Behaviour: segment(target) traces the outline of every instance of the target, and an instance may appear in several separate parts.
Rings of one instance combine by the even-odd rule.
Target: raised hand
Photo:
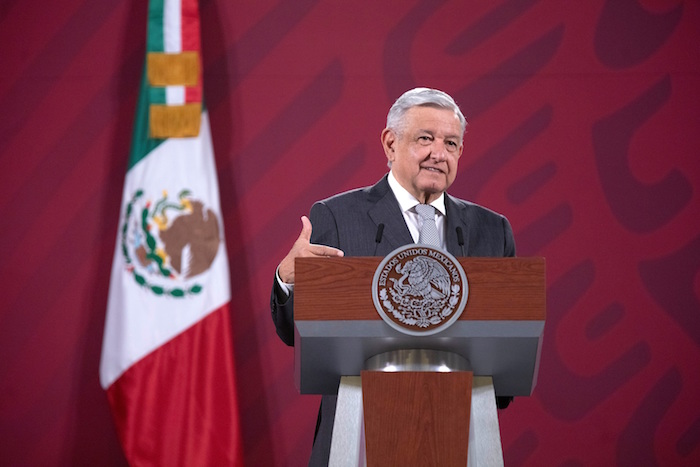
[[[298,257],[340,257],[344,256],[344,251],[324,245],[312,244],[310,242],[312,227],[310,220],[305,216],[301,216],[302,225],[302,229],[299,236],[293,245],[290,251],[280,263],[278,272],[281,280],[286,283],[290,284],[294,283],[295,276],[294,273],[294,260]]]

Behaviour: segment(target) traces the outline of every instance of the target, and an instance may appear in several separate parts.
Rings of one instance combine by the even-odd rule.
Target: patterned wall
[[[378,139],[389,106],[400,93],[416,85],[438,87],[454,95],[471,123],[453,194],[479,202],[507,215],[513,224],[519,256],[546,256],[548,272],[548,316],[538,385],[532,398],[519,398],[500,416],[506,465],[700,465],[700,130],[700,2],[693,0],[490,1],[420,0],[353,2],[311,0],[201,1],[206,99],[210,109],[232,273],[235,348],[246,459],[250,465],[304,465],[310,448],[319,397],[298,395],[293,383],[293,353],[275,335],[267,305],[274,267],[291,245],[312,202],[342,190],[374,183],[387,170]],[[124,465],[105,399],[97,378],[107,288],[137,90],[144,55],[146,4],[138,0],[45,2],[5,0],[0,5],[0,263],[0,463],[7,465]]]

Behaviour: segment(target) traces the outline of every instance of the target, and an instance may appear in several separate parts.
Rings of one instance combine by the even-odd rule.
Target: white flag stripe
[[[185,103],[185,86],[165,86],[166,94],[166,105],[181,105]]]
[[[182,52],[181,8],[181,4],[180,0],[170,0],[164,2],[163,21],[164,45],[164,52],[169,53],[178,53]]]

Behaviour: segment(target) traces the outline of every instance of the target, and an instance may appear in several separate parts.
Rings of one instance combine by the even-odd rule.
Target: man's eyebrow
[[[461,137],[457,134],[448,134],[444,135],[443,139],[451,139],[460,140],[461,142]]]
[[[443,139],[452,139],[461,140],[460,136],[457,134],[446,134],[448,135],[444,135]],[[417,132],[420,133],[425,133],[435,137],[435,133],[433,130],[423,129],[418,129]]]

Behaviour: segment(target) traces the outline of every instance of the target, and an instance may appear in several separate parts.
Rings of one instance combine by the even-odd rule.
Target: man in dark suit
[[[506,217],[473,203],[450,196],[445,192],[456,178],[458,162],[463,150],[463,137],[467,121],[450,95],[434,89],[416,88],[403,94],[390,109],[386,126],[381,135],[381,141],[391,171],[374,185],[340,194],[314,204],[308,218],[302,217],[302,232],[277,269],[271,300],[272,316],[279,336],[287,345],[294,345],[293,306],[294,258],[311,256],[384,256],[400,246],[418,242],[423,220],[414,207],[421,203],[435,207],[434,217],[441,246],[455,256],[515,256],[515,246],[511,227]],[[310,465],[327,465],[337,396],[323,396]]]

